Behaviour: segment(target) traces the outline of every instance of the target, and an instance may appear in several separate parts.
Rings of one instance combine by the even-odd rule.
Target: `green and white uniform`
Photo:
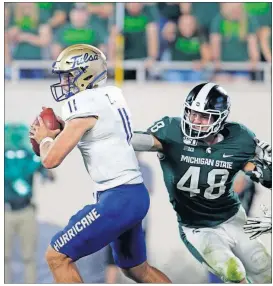
[[[258,240],[251,241],[244,232],[242,227],[246,220],[246,215],[240,204],[238,196],[232,189],[232,183],[238,171],[243,169],[246,163],[255,157],[256,144],[254,139],[255,135],[245,127],[237,123],[226,123],[220,133],[224,140],[210,146],[202,140],[190,139],[184,136],[181,129],[181,118],[164,117],[147,130],[160,141],[163,147],[163,151],[158,153],[166,187],[169,194],[170,201],[177,214],[181,238],[190,251],[200,262],[208,265],[210,269],[225,281],[236,282],[240,281],[244,278],[246,273],[254,281],[261,281],[268,282],[272,279],[268,275],[268,269],[271,265],[271,259],[262,244]],[[261,262],[255,263],[255,259]]]

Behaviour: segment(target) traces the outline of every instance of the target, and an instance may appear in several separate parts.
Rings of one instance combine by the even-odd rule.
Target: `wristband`
[[[50,137],[45,137],[40,143],[40,149],[42,146],[43,145],[47,142],[52,142],[55,140]]]

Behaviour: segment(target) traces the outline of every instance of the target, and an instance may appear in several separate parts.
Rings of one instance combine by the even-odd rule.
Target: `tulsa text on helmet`
[[[86,54],[79,55],[72,57],[71,56],[72,64],[72,68],[74,68],[87,62],[98,60],[98,56],[97,54],[93,55],[91,54],[90,56],[88,53],[84,53]]]

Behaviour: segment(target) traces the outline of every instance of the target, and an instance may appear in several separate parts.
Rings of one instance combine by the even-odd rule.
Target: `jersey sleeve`
[[[62,119],[65,121],[69,121],[76,118],[83,118],[93,116],[98,117],[100,112],[100,105],[99,97],[97,96],[85,94],[85,92],[81,93],[83,94],[79,94],[73,97],[65,102],[62,108]]]
[[[171,118],[167,116],[166,116],[161,119],[157,121],[151,126],[147,129],[147,133],[151,134],[157,138],[161,143],[168,143],[168,130],[171,123]]]
[[[250,140],[250,143],[253,144],[253,156],[249,158],[249,159],[244,166],[245,169],[247,167],[249,163],[251,163],[255,166],[254,171],[258,169],[261,175],[260,182],[264,187],[270,188],[272,187],[272,164],[269,164],[260,158],[257,149],[258,151],[257,140],[258,142],[256,135],[244,125],[240,124],[240,126],[242,130]]]
[[[255,141],[255,137],[256,137],[255,133],[253,132],[248,128],[244,125],[243,124],[239,124],[240,128],[241,128],[241,132],[245,133],[247,137],[248,135],[249,137],[249,138]]]
[[[241,143],[244,147],[244,153],[250,157],[251,159],[255,157],[256,147],[256,140],[255,142],[256,136],[254,132],[253,132],[243,124],[239,124],[240,130],[239,134],[236,136],[238,136],[243,139],[242,140]]]

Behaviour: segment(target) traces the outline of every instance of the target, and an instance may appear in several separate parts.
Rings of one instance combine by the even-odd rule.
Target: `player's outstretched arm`
[[[162,145],[158,139],[154,136],[150,134],[143,132],[134,132],[134,134],[132,138],[131,143],[135,151],[162,151],[163,149]]]
[[[55,139],[54,141],[50,142],[46,142],[40,145],[40,151],[42,163],[45,168],[49,169],[57,167],[72,150],[77,144],[80,140],[84,133],[94,127],[96,123],[97,119],[94,117],[89,117],[85,118],[76,118],[66,122],[64,129]]]

